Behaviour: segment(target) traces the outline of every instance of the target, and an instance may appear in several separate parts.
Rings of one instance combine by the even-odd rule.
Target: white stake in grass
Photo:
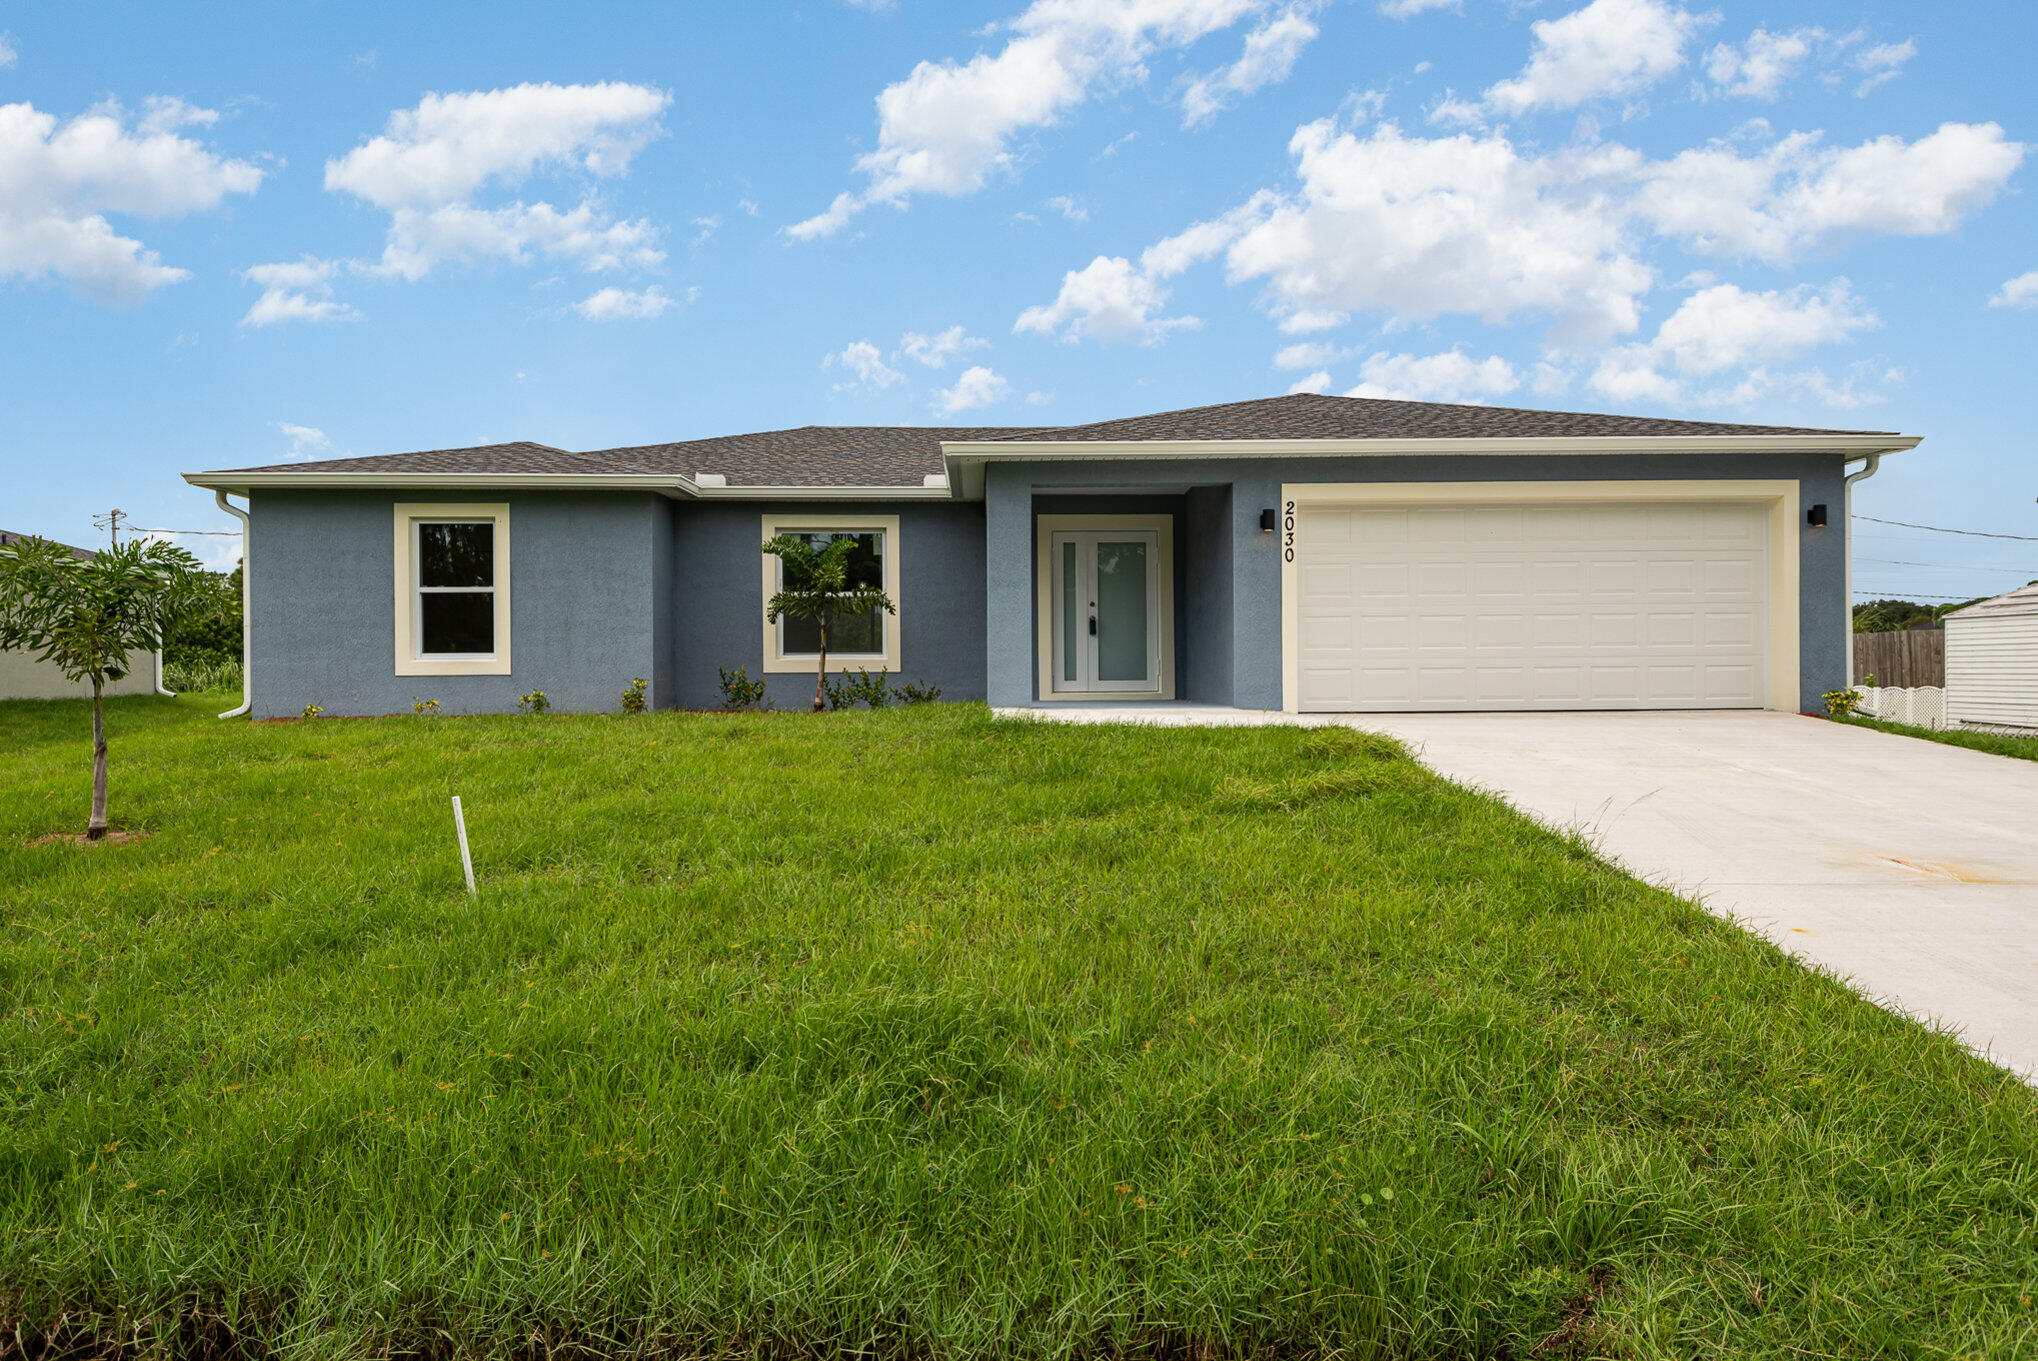
[[[470,896],[478,896],[472,865],[460,796],[454,795],[451,800],[466,885]]]

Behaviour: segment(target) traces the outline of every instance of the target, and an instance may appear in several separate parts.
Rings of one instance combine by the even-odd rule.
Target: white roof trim
[[[725,475],[370,472],[220,472],[183,474],[193,486],[244,494],[256,489],[651,490],[676,499],[789,500],[918,500],[981,499],[986,463],[1008,461],[1170,459],[1554,455],[1793,453],[1828,453],[1853,458],[1912,449],[1922,437],[1903,435],[1824,434],[1820,435],[1759,435],[1097,441],[1068,440],[943,442],[944,474],[928,474],[921,485],[727,485]]]
[[[1780,453],[1838,453],[1851,458],[1907,450],[1920,443],[1922,437],[1893,434],[1824,434],[1816,435],[1714,435],[1319,439],[1155,440],[1148,441],[1016,440],[942,442],[941,448],[951,484],[972,500],[982,496],[984,464],[1008,461],[1167,459],[1461,456]]]
[[[549,474],[308,471],[304,472],[186,473],[183,480],[198,487],[243,494],[260,489],[378,490],[651,490],[675,499],[786,500],[951,500],[947,485],[868,486],[858,485],[728,486],[724,480],[703,480],[666,474]]]

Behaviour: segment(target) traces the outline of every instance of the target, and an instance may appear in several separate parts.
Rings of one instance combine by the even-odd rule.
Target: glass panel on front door
[[[1056,692],[1158,692],[1158,535],[1151,531],[1072,531],[1055,533],[1051,556],[1056,577],[1052,593],[1056,615],[1051,631],[1056,650],[1052,670]]]

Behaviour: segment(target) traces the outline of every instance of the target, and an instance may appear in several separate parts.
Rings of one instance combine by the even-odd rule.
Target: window
[[[396,505],[396,675],[509,674],[509,558],[507,505],[422,504]]]
[[[856,541],[847,565],[850,585],[882,588],[900,610],[898,517],[841,517],[765,516],[761,527],[765,541],[782,534],[798,536],[817,549],[844,538]],[[828,653],[831,669],[839,666],[899,669],[900,616],[877,609],[836,617],[831,623]],[[765,671],[813,673],[819,649],[819,621],[784,619],[764,622]],[[763,602],[781,588],[783,565],[777,557],[764,554]]]

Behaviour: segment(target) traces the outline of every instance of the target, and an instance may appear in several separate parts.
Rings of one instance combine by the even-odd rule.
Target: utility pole
[[[129,518],[124,510],[115,508],[103,515],[95,517],[93,522],[95,526],[109,531],[113,547],[117,547],[121,523]]]

